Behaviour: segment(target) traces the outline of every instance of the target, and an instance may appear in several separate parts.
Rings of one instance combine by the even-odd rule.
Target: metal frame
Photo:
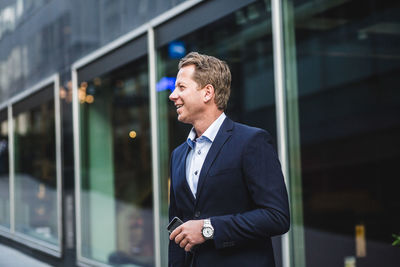
[[[149,25],[147,34],[148,38],[148,50],[149,72],[150,107],[151,132],[152,154],[152,167],[153,177],[152,181],[153,187],[153,206],[154,220],[155,262],[157,267],[161,265],[161,238],[160,231],[161,227],[160,220],[160,202],[159,161],[158,127],[157,108],[156,79],[156,53],[154,35],[154,31],[153,26]]]
[[[156,17],[151,20],[150,19],[149,25],[150,25],[155,28],[156,27],[161,24],[174,17],[181,13],[182,13],[200,3],[206,1],[204,0],[188,0],[184,2],[167,11]]]
[[[57,215],[58,223],[58,227],[59,247],[62,255],[63,249],[63,224],[62,220],[63,216],[62,217],[63,190],[62,167],[62,155],[61,150],[62,152],[61,127],[61,114],[60,91],[60,78],[58,74],[57,74],[53,76],[54,78],[54,93],[55,125],[56,129],[55,130],[56,152],[56,162],[57,184],[57,206],[58,210]]]
[[[7,106],[8,108],[8,101],[5,101],[1,103],[0,106],[0,110],[5,109]]]
[[[9,149],[10,197],[10,229],[0,228],[0,235],[4,236],[15,241],[57,257],[61,257],[62,253],[62,184],[61,161],[61,117],[60,110],[59,87],[59,74],[57,73],[45,79],[19,94],[18,94],[2,104],[1,107],[7,106],[8,110]],[[53,245],[41,240],[33,238],[25,234],[15,231],[15,184],[14,151],[14,140],[13,133],[14,129],[12,113],[12,105],[28,97],[34,93],[39,91],[47,86],[52,84],[54,85],[54,101],[55,123],[56,160],[57,202],[57,216],[58,238],[58,245]]]
[[[147,23],[140,26],[132,31],[125,34],[106,45],[96,50],[73,63],[71,69],[72,73],[77,70],[94,61],[100,57],[106,54],[128,42],[133,40],[144,33],[148,32],[149,28],[150,27],[154,28],[170,19],[200,3],[206,0],[188,0],[154,18]]]
[[[111,266],[97,261],[82,257],[80,260],[81,261],[77,261],[77,265],[81,267],[90,267],[94,266],[99,267],[109,267]]]
[[[80,164],[80,149],[79,126],[79,120],[78,87],[77,70],[73,64],[72,71],[72,94],[73,128],[74,150],[74,160],[75,182],[75,203],[76,237],[75,239],[76,243],[77,263],[78,262],[82,261],[81,250],[81,228],[80,224],[81,218],[81,211],[80,207],[81,199]]]
[[[286,94],[284,49],[284,44],[283,29],[282,25],[283,21],[281,0],[271,0],[272,29],[273,39],[273,46],[275,90],[276,113],[278,153],[281,163],[282,170],[288,191],[290,192],[289,188],[290,182],[289,171],[288,150],[287,146],[288,142],[287,133]],[[288,232],[282,236],[282,267],[291,267],[290,254],[290,237]]]
[[[14,172],[15,174],[14,165],[14,145],[13,147],[14,141],[14,137],[13,132],[14,124],[12,116],[12,106],[10,102],[8,105],[8,118],[9,150],[9,186],[10,208],[10,232],[12,235],[15,231],[15,210],[14,183]]]
[[[11,239],[12,237],[12,235],[9,228],[2,226],[0,226],[0,235],[7,238]]]

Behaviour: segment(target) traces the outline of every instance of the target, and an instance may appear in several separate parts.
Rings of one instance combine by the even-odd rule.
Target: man
[[[286,189],[278,158],[271,144],[271,138],[266,131],[234,122],[224,115],[230,93],[231,74],[228,65],[217,58],[192,52],[180,60],[175,89],[169,97],[175,104],[179,121],[191,124],[193,127],[186,141],[174,150],[171,156],[171,177],[169,218],[179,217],[184,223],[170,234],[169,267],[203,267],[222,266],[237,267],[275,266],[271,241],[271,236],[283,234],[289,230],[289,207]]]

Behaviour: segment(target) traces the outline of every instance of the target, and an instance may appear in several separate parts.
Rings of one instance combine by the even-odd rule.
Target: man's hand
[[[202,243],[206,241],[202,234],[202,230],[204,222],[204,220],[190,220],[181,225],[174,230],[170,235],[170,240],[175,240],[175,243],[179,245],[180,247],[185,249],[185,251],[190,251],[192,248],[194,246]]]

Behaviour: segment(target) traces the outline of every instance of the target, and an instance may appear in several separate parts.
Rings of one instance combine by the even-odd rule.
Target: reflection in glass
[[[161,14],[185,1],[186,0],[123,0],[102,1],[94,0],[62,0],[58,1],[48,0],[0,0],[0,40],[10,39],[19,41],[0,41],[0,99],[9,99],[14,93],[23,91],[26,84],[34,84],[54,71],[63,69],[67,70],[77,60],[148,22]],[[35,25],[35,27],[28,27],[24,25]]]
[[[10,206],[9,183],[9,148],[8,143],[9,145],[8,131],[7,110],[0,110],[0,225],[9,228],[10,226]]]
[[[287,19],[294,22],[298,85],[298,94],[300,133],[301,162],[293,164],[301,167],[304,219],[305,246],[306,266],[312,267],[327,266],[342,266],[355,260],[357,267],[378,266],[382,265],[390,267],[400,266],[400,249],[391,246],[392,234],[400,232],[400,209],[398,164],[400,160],[400,93],[398,89],[400,68],[400,37],[399,33],[400,17],[400,3],[396,1],[357,1],[308,1],[286,1],[294,5],[294,18]]]
[[[158,77],[157,90],[160,156],[161,212],[161,225],[168,225],[168,190],[169,158],[172,151],[187,138],[191,126],[177,121],[176,109],[168,97],[174,87],[174,77],[176,77],[179,59],[189,52],[193,51],[214,56],[226,61],[231,69],[232,77],[231,95],[226,113],[233,120],[250,125],[266,129],[275,137],[276,132],[273,60],[272,41],[270,21],[270,16],[264,1],[256,1],[256,2],[222,18],[215,22],[177,39],[162,47],[158,51]],[[161,230],[162,242],[161,248],[163,257],[165,261],[168,238],[167,233]]]
[[[55,140],[55,122],[54,101],[52,93],[47,99],[41,97],[41,103],[32,101],[29,98],[18,103],[13,106],[13,110],[15,167],[15,228],[17,232],[25,234],[36,239],[42,240],[58,246],[57,193],[56,161],[55,150],[56,152]]]
[[[87,82],[82,82],[79,87],[81,140],[81,244],[83,257],[113,265],[124,264],[124,266],[154,266],[154,247],[152,193],[152,171],[150,148],[150,136],[147,61],[145,56],[133,63]]]

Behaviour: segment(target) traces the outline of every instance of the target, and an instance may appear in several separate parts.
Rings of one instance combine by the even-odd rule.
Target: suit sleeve
[[[242,171],[255,208],[254,209],[243,213],[212,217],[211,222],[215,230],[214,239],[215,245],[217,249],[247,243],[252,240],[264,239],[271,236],[283,234],[289,230],[290,222],[289,208],[287,192],[282,173],[280,164],[276,153],[271,143],[271,139],[267,131],[259,130],[248,141],[242,154]]]
[[[170,240],[169,242],[168,255],[168,267],[182,267],[184,266],[185,258],[185,253],[183,249],[178,246],[175,242]],[[178,212],[177,205],[176,207],[175,194],[173,188],[173,171],[172,173],[173,152],[171,156],[170,169],[170,175],[171,179],[170,190],[170,194],[169,215],[169,221],[170,221],[176,216],[180,218],[182,218]]]

